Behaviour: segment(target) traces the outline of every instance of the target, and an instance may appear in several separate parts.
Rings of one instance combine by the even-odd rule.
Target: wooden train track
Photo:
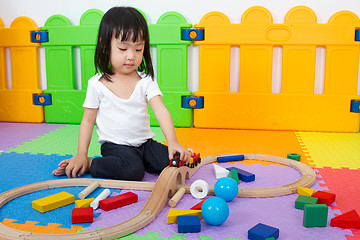
[[[190,191],[190,186],[185,184],[185,178],[190,178],[200,167],[209,163],[216,162],[217,156],[230,156],[228,155],[215,155],[202,158],[202,162],[196,168],[180,167],[182,168],[167,167],[160,175],[156,183],[146,182],[125,181],[94,179],[87,179],[81,178],[73,179],[51,180],[27,185],[10,190],[0,194],[0,207],[12,200],[26,194],[46,189],[59,187],[78,186],[87,186],[94,181],[100,181],[100,187],[107,188],[141,190],[147,190],[152,191],[147,201],[138,214],[128,220],[116,225],[92,231],[80,233],[66,234],[44,234],[27,232],[14,229],[0,223],[0,239],[23,239],[50,240],[54,239],[58,240],[67,239],[75,240],[102,239],[115,239],[132,233],[144,227],[153,221],[165,206],[169,197],[173,196],[177,190],[183,187],[188,194]],[[296,161],[274,156],[255,154],[244,154],[246,159],[254,159],[283,164],[294,168],[302,174],[301,178],[296,182],[286,185],[277,187],[252,189],[246,188],[239,188],[238,197],[265,197],[280,196],[295,193],[298,186],[307,187],[312,186],[315,181],[316,177],[315,173],[311,167]],[[214,189],[210,186],[209,195],[214,194]],[[234,156],[240,154],[230,154]]]

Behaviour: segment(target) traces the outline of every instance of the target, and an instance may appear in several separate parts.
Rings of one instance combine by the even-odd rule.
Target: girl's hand
[[[54,170],[52,174],[57,176],[66,175],[69,179],[71,176],[75,178],[82,175],[87,171],[89,170],[90,163],[91,159],[86,156],[82,156],[76,155],[70,159],[66,159],[62,161],[58,164],[58,169]]]
[[[190,160],[192,154],[194,154],[194,151],[190,148],[186,149],[181,145],[179,143],[175,143],[173,144],[169,144],[168,146],[169,158],[170,160],[174,158],[175,153],[178,152],[180,153],[180,160],[186,163],[184,164],[187,164]]]

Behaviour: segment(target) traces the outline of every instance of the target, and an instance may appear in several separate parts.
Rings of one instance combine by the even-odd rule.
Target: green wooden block
[[[308,204],[316,204],[318,200],[318,198],[307,196],[299,195],[295,202],[295,208],[300,209],[302,209],[303,210],[305,205]]]
[[[235,180],[237,184],[241,184],[240,183],[238,175],[238,172],[235,170],[230,170],[229,175],[229,177]]]
[[[325,204],[305,204],[304,208],[303,223],[304,227],[325,227],[327,226],[328,212],[328,206]]]

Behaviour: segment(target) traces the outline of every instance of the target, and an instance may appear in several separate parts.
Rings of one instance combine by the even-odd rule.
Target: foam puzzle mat
[[[260,131],[184,128],[175,129],[179,140],[185,147],[190,147],[203,156],[230,153],[256,153],[286,157],[286,153],[295,152],[301,154],[301,162],[310,165],[316,173],[317,178],[312,188],[336,193],[336,201],[329,208],[327,227],[304,228],[302,221],[303,210],[295,209],[294,205],[298,194],[267,198],[237,198],[228,203],[230,211],[228,219],[221,226],[211,226],[201,219],[201,233],[178,234],[177,224],[166,224],[166,217],[170,207],[166,206],[152,223],[140,230],[120,239],[178,239],[223,240],[247,239],[247,231],[260,222],[280,229],[280,239],[301,240],[305,239],[310,240],[326,239],[331,240],[351,240],[360,239],[360,229],[330,227],[329,223],[331,218],[354,209],[360,212],[360,189],[360,171],[359,134],[298,132],[288,131]],[[71,157],[77,150],[78,125],[58,124],[4,123],[0,123],[0,170],[2,168],[0,193],[24,185],[49,180],[67,178],[63,176],[57,178],[51,174],[61,160]],[[114,225],[122,222],[137,214],[150,195],[149,191],[130,191],[138,194],[139,202],[106,212],[100,209],[94,210],[94,222],[85,224],[71,224],[72,204],[44,213],[38,212],[31,207],[31,201],[46,196],[63,191],[76,195],[85,187],[65,187],[44,190],[28,194],[14,199],[0,208],[0,222],[9,227],[25,231],[40,233],[59,234],[89,231]],[[291,183],[300,178],[300,173],[293,168],[268,162],[253,160],[218,164],[224,167],[235,166],[256,174],[255,182],[240,182],[240,188],[257,188],[281,186]],[[186,180],[187,185],[198,179],[204,179],[212,186],[217,182],[209,164],[200,168],[191,178]],[[189,209],[200,201],[186,193],[175,208]],[[100,145],[96,141],[97,136],[95,132],[89,151],[90,157],[99,156]],[[153,128],[157,141],[165,141],[160,128]],[[143,181],[155,182],[158,175],[146,174]],[[131,190],[111,189],[111,197]],[[103,189],[99,188],[88,197],[96,197]],[[93,178],[88,173],[82,178]]]

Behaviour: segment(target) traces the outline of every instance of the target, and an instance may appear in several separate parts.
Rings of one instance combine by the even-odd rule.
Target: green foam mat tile
[[[76,155],[78,146],[78,141],[79,125],[72,125],[70,124],[43,135],[35,139],[13,148],[8,149],[8,153],[9,152],[25,153],[26,152],[34,154],[42,153],[47,155],[56,154],[61,156],[68,155]],[[91,157],[97,156],[101,156],[100,149],[100,145],[97,141],[98,137],[94,126],[91,142],[89,147],[88,156]],[[160,141],[164,141],[164,136],[161,131],[160,127],[153,127],[152,130],[156,135],[155,140]]]

